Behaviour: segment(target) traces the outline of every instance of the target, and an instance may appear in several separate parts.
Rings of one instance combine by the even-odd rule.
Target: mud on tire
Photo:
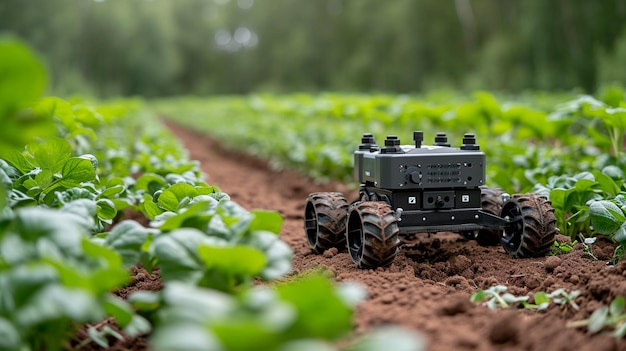
[[[346,240],[345,235],[348,210],[348,203],[344,195],[338,192],[317,192],[309,195],[306,202],[305,209],[305,229],[308,243],[314,252],[321,253],[333,247],[344,249]]]
[[[390,265],[394,259],[399,249],[400,243],[397,221],[390,206],[384,202],[365,201],[356,203],[351,206],[349,211],[346,235],[348,248],[351,257],[355,264],[360,268],[372,268]]]
[[[518,194],[511,197],[504,205],[501,212],[501,217],[508,218],[512,221],[505,228],[501,240],[502,245],[507,252],[518,258],[537,257],[544,256],[548,253],[552,246],[557,233],[556,222],[553,209],[550,202],[546,198],[532,194]]]
[[[500,189],[483,186],[481,188],[481,206],[483,211],[494,215],[499,216],[503,206],[503,202],[501,196],[504,192]],[[477,243],[482,246],[495,246],[500,244],[502,231],[494,229],[482,229],[477,232],[476,239]]]

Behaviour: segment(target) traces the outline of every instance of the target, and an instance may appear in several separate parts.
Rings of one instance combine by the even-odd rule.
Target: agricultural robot
[[[305,207],[305,230],[308,243],[314,252],[321,253],[330,248],[347,249],[354,263],[361,268],[372,268],[391,265],[400,248],[402,235],[413,233],[455,232],[484,246],[501,244],[507,253],[518,258],[543,256],[550,250],[557,232],[554,210],[547,198],[533,194],[510,194],[485,186],[485,153],[481,151],[474,134],[465,134],[459,148],[451,147],[445,133],[437,133],[433,145],[422,145],[424,132],[416,131],[413,135],[414,145],[402,145],[397,136],[387,135],[383,146],[378,146],[372,134],[363,134],[360,146],[354,153],[354,179],[360,183],[359,198],[350,203],[341,192],[316,192],[308,196]]]

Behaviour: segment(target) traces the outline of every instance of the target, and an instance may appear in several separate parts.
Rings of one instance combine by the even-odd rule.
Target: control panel
[[[465,134],[462,145],[457,148],[450,146],[445,133],[438,133],[435,137],[434,145],[422,145],[423,137],[423,132],[417,130],[414,134],[415,145],[401,145],[400,141],[396,135],[387,136],[383,146],[378,146],[372,134],[363,134],[362,143],[354,155],[355,166],[354,171],[355,180],[378,188],[391,189],[413,189],[472,188],[484,185],[485,181],[485,155],[480,149],[473,134]]]

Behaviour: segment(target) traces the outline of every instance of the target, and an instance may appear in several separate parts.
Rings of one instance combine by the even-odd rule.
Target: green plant
[[[297,350],[309,348],[324,350],[334,350],[333,344],[346,339],[352,329],[352,316],[354,307],[365,296],[361,286],[351,284],[334,285],[325,277],[313,274],[271,286],[255,287],[241,292],[234,296],[217,291],[177,282],[168,283],[160,293],[138,292],[130,296],[129,300],[136,308],[155,317],[158,321],[150,341],[151,349],[158,350],[248,350],[252,349],[269,350]],[[424,350],[425,346],[423,340],[414,334],[397,329],[372,334],[369,338],[362,338],[348,348],[353,351],[374,349],[375,345],[393,345],[399,350]]]
[[[597,238],[593,237],[589,237],[585,238],[582,234],[579,234],[582,244],[582,249],[584,253],[592,259],[597,261],[598,259],[593,252],[593,245],[595,242]]]
[[[566,325],[569,327],[586,327],[589,332],[593,334],[600,332],[607,328],[612,330],[615,337],[622,338],[626,335],[626,299],[621,296],[617,296],[608,307],[606,306],[601,307],[593,312],[588,319],[570,322]]]
[[[271,287],[253,288],[254,279],[274,280],[290,272],[292,250],[277,237],[283,220],[277,212],[260,210],[248,211],[231,200],[229,196],[204,182],[197,162],[189,161],[185,151],[153,116],[142,112],[135,100],[95,104],[51,98],[42,99],[29,105],[18,97],[4,106],[4,95],[0,94],[0,115],[9,127],[23,107],[31,114],[51,123],[49,133],[41,133],[36,140],[20,136],[0,140],[0,246],[0,350],[59,350],[67,348],[74,332],[83,325],[89,336],[78,342],[77,349],[93,342],[107,348],[108,337],[120,339],[122,335],[102,322],[112,316],[124,333],[131,337],[149,332],[153,327],[149,321],[165,320],[155,328],[153,343],[157,349],[211,349],[215,336],[230,349],[328,347],[351,332],[354,304],[363,294],[360,289],[334,286],[329,280],[314,277],[277,284]],[[111,291],[124,286],[129,278],[128,269],[139,263],[149,270],[158,266],[166,288],[158,293],[138,293],[130,300],[146,317],[137,314],[128,302],[112,295]],[[362,340],[352,346],[354,350],[368,350],[393,336],[398,349],[413,350],[423,347],[409,331],[393,330],[376,334],[372,342]],[[131,220],[123,220],[123,209],[139,210],[151,220],[149,228]],[[3,66],[7,61],[4,43],[0,41],[0,74],[0,91],[4,91],[5,77],[15,78]],[[28,82],[12,82],[15,86],[27,88]],[[20,132],[27,134],[31,131],[26,123]],[[8,60],[14,66],[20,62]]]
[[[537,185],[533,188],[533,192],[548,196],[555,210],[555,216],[557,220],[557,225],[561,232],[574,240],[581,234],[585,237],[591,235],[591,227],[590,204],[608,197],[614,197],[619,194],[623,181],[618,179],[617,181],[610,176],[615,175],[616,171],[614,166],[607,166],[602,171],[584,172],[572,176],[551,176],[546,185]]]
[[[545,310],[553,303],[565,307],[570,306],[578,311],[579,307],[574,300],[581,294],[576,290],[568,293],[564,288],[557,289],[550,293],[540,291],[533,294],[533,303],[528,302],[530,296],[516,296],[505,292],[508,288],[502,285],[496,285],[484,290],[478,290],[470,297],[470,301],[475,302],[483,302],[491,309],[503,308],[506,309],[511,307],[518,303],[524,308],[532,310]]]
[[[129,274],[123,267],[118,253],[89,241],[88,229],[80,215],[59,210],[34,207],[16,209],[1,219],[0,231],[0,250],[2,257],[0,264],[0,289],[4,292],[0,306],[0,333],[3,337],[0,342],[0,350],[39,350],[44,347],[49,350],[60,350],[76,328],[82,323],[96,322],[112,315],[129,336],[147,332],[151,328],[146,320],[135,314],[130,305],[109,292],[124,285]]]
[[[411,130],[423,130],[426,136],[445,130],[452,141],[467,132],[476,133],[481,148],[487,155],[486,175],[490,186],[498,186],[508,192],[534,192],[549,196],[554,206],[558,227],[563,234],[578,240],[578,234],[588,237],[593,235],[588,205],[590,201],[612,199],[624,190],[624,174],[620,167],[622,155],[617,155],[616,146],[620,140],[607,138],[608,133],[598,132],[607,123],[614,136],[620,135],[618,121],[622,115],[623,94],[611,94],[609,106],[593,98],[572,99],[568,104],[550,107],[543,111],[534,109],[535,101],[508,103],[488,92],[478,92],[470,99],[450,99],[446,103],[417,96],[325,94],[262,95],[207,99],[181,98],[156,101],[153,106],[161,113],[181,123],[213,135],[226,147],[238,149],[269,160],[273,166],[296,168],[320,180],[337,179],[348,181],[352,179],[352,152],[358,147],[360,134],[370,131],[380,138],[392,134],[407,138]],[[235,116],[237,123],[227,124],[219,123],[224,116]],[[278,138],[265,138],[269,134],[282,136]]]
[[[591,222],[595,231],[608,236],[620,244],[615,250],[613,260],[615,262],[623,257],[623,248],[626,247],[626,200],[623,194],[619,194],[612,200],[607,200],[595,201],[590,204],[590,212]]]
[[[579,241],[575,240],[571,243],[561,242],[559,242],[555,240],[553,244],[554,248],[550,251],[549,255],[554,256],[568,253],[572,251],[574,247],[578,242]]]
[[[547,295],[547,298],[551,300],[554,303],[561,306],[563,308],[570,306],[575,310],[581,309],[575,301],[575,299],[580,295],[580,291],[576,290],[572,291],[568,293],[565,289],[559,288]]]
[[[621,102],[617,92],[618,99],[612,99],[611,104],[607,104],[591,96],[585,95],[561,105],[557,107],[557,111],[552,116],[557,119],[571,119],[585,126],[588,133],[599,145],[604,145],[603,139],[608,135],[610,142],[610,149],[605,149],[606,154],[612,152],[618,164],[622,163],[621,151],[626,131],[626,105],[623,101],[625,93],[621,92]],[[598,122],[605,126],[606,134],[596,132]]]
[[[489,288],[485,290],[479,290],[473,294],[469,299],[473,302],[484,302],[491,309],[495,309],[499,307],[504,309],[511,307],[511,304],[525,302],[530,298],[527,296],[516,296],[506,292],[508,289],[508,287],[501,285],[497,285]]]

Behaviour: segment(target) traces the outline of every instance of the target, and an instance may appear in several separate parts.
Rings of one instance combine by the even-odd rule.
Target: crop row
[[[0,121],[4,127],[0,132],[0,315],[0,350],[43,350],[78,349],[91,342],[107,347],[110,339],[124,338],[114,327],[97,323],[111,316],[128,337],[149,333],[153,350],[216,350],[245,349],[292,350],[310,347],[333,349],[332,342],[349,334],[354,305],[363,297],[363,290],[351,285],[336,286],[316,273],[265,286],[254,286],[254,279],[272,281],[289,274],[292,250],[277,237],[283,219],[273,211],[247,211],[214,186],[205,183],[198,164],[189,160],[184,149],[136,99],[93,104],[78,100],[67,101],[59,98],[40,98],[46,74],[39,61],[18,41],[3,38],[0,42]],[[157,292],[137,291],[124,301],[112,292],[128,284],[130,268],[138,265],[150,271],[157,268],[165,288]],[[394,335],[405,341],[403,348],[412,349],[416,342],[413,336],[397,330]],[[131,211],[145,215],[147,226],[124,218]],[[365,349],[380,337],[374,335],[371,339],[353,342],[354,350]],[[76,330],[84,325],[89,339],[72,340]],[[19,93],[4,94],[19,87]]]
[[[463,133],[474,133],[488,160],[486,171],[488,185],[501,188],[510,193],[534,192],[549,196],[555,208],[560,230],[575,239],[601,234],[609,235],[622,244],[626,243],[624,196],[626,192],[624,172],[626,157],[622,149],[626,132],[626,103],[624,92],[616,87],[604,91],[600,97],[582,96],[562,100],[562,94],[551,98],[544,95],[526,96],[522,102],[501,102],[491,93],[479,92],[469,99],[454,99],[450,102],[409,96],[324,94],[314,95],[301,94],[284,96],[256,95],[245,97],[224,97],[209,99],[181,98],[157,101],[152,106],[166,115],[176,116],[176,121],[209,133],[229,146],[270,160],[277,168],[286,167],[298,169],[314,178],[325,180],[332,179],[352,181],[353,151],[359,147],[361,133],[371,132],[381,140],[387,135],[397,135],[408,145],[413,130],[422,130],[427,139],[445,131],[452,145],[460,145]],[[221,123],[227,117],[230,123]]]

